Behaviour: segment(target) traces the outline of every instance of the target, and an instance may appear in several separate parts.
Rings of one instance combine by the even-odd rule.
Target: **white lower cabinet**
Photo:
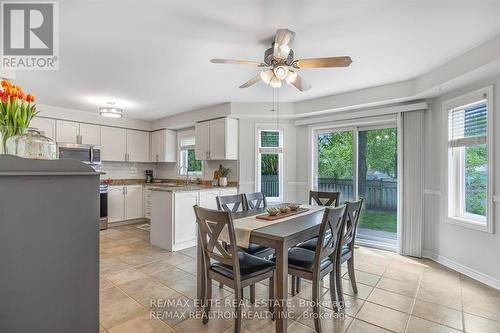
[[[187,242],[191,244],[196,242],[196,219],[193,207],[198,204],[198,200],[199,192],[175,192],[174,197],[175,202],[174,209],[174,234],[173,245],[176,247],[181,246]]]
[[[144,217],[143,212],[143,185],[134,185],[136,186],[130,185],[132,186],[125,186],[125,220],[139,219]]]
[[[236,188],[184,191],[171,192],[159,189],[157,190],[153,189],[151,193],[151,229],[150,238],[152,244],[170,251],[177,251],[197,245],[197,229],[196,218],[193,207],[195,205],[199,205],[204,208],[217,209],[216,198],[219,195],[228,195],[238,193]]]
[[[116,222],[124,220],[124,211],[125,201],[124,186],[110,186],[108,190],[108,223]]]
[[[199,205],[204,208],[216,210],[218,209],[216,201],[216,197],[220,195],[220,191],[218,190],[209,190],[205,191],[200,191],[200,200]]]
[[[127,186],[110,186],[108,192],[108,222],[110,223],[143,218],[144,217],[143,210],[143,185],[129,185]]]

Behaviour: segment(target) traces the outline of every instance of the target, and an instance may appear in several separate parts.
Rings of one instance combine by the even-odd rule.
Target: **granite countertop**
[[[177,185],[173,186],[170,184],[164,184],[161,183],[157,184],[146,184],[149,190],[156,191],[177,192],[198,191],[218,189],[236,187],[234,186],[230,186],[224,187],[205,185],[197,185],[195,184],[187,186],[185,185]]]
[[[194,191],[216,189],[220,189],[225,187],[212,186],[210,181],[204,180],[199,183],[194,183],[188,186],[187,186],[181,181],[177,179],[162,179],[162,183],[145,183],[145,179],[101,179],[101,184],[107,184],[111,186],[143,185],[144,185],[149,189],[159,191],[177,192],[184,191]],[[237,182],[231,181],[226,188],[231,188],[238,187]]]

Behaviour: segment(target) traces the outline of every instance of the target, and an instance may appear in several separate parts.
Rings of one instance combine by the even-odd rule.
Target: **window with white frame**
[[[481,91],[467,95],[448,105],[447,111],[448,119],[448,220],[453,223],[492,232],[491,225],[492,193],[491,189],[492,165],[492,141],[491,124],[492,112],[486,91]]]
[[[179,135],[179,163],[179,176],[185,176],[188,171],[190,176],[202,176],[203,169],[203,165],[202,161],[195,159],[195,138],[194,133],[189,132],[189,133],[183,135]]]
[[[283,201],[283,131],[274,129],[260,129],[257,130],[257,146],[256,191],[260,192],[261,191],[265,194],[268,201]]]

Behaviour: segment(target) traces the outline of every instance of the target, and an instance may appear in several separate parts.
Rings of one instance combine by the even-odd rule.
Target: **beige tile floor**
[[[329,299],[328,280],[324,282],[323,296],[326,306],[322,308],[324,332],[365,332],[369,333],[386,332],[405,332],[410,333],[433,332],[500,332],[500,292],[431,261],[403,257],[393,253],[360,247],[356,249],[355,258],[356,275],[358,280],[358,295],[353,293],[346,274],[343,283],[347,306],[344,318],[338,319],[327,303]],[[172,254],[149,244],[149,233],[132,226],[124,226],[101,231],[100,320],[101,332],[118,333],[140,333],[183,332],[230,333],[233,329],[233,318],[212,319],[204,326],[199,318],[194,317],[198,312],[193,300],[196,294],[195,268],[196,264],[196,249],[192,248]],[[311,311],[306,304],[311,297],[311,286],[305,282],[300,294],[293,298],[292,318],[289,322],[289,333],[314,332],[314,324],[310,316]],[[274,322],[264,316],[265,308],[257,305],[246,309],[248,313],[255,310],[262,318],[243,319],[242,332],[274,332]],[[231,308],[224,302],[232,299],[232,290],[213,285],[213,297],[222,303],[214,307],[218,314],[232,314]],[[257,298],[265,299],[267,295],[267,282],[257,284]],[[158,303],[169,299],[173,304]],[[152,313],[160,315],[155,319]],[[248,289],[244,294],[248,298]]]

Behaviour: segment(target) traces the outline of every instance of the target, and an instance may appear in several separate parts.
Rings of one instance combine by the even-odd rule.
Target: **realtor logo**
[[[58,70],[58,3],[54,1],[42,1],[38,2],[20,1],[1,1],[1,70]]]

